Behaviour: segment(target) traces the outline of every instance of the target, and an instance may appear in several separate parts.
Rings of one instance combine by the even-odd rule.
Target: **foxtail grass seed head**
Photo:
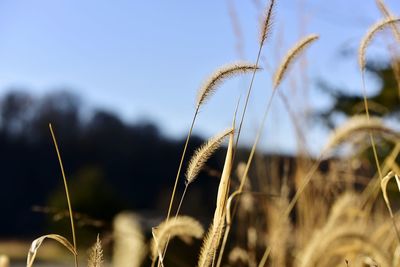
[[[365,58],[365,53],[368,46],[377,32],[384,29],[387,26],[391,25],[400,21],[400,19],[398,18],[388,18],[378,22],[371,27],[370,28],[362,40],[359,47],[358,59],[360,68],[363,71],[365,68],[366,63]]]
[[[369,119],[364,115],[356,115],[347,120],[343,125],[335,129],[332,134],[328,138],[328,140],[323,151],[327,151],[328,149],[332,149],[341,143],[349,139],[353,135],[359,133],[370,132],[370,131],[384,135],[391,135],[397,138],[398,134],[394,131],[384,125],[382,120],[376,117],[372,117]]]
[[[205,163],[211,156],[219,147],[223,141],[234,129],[229,129],[216,136],[212,138],[195,151],[193,156],[190,161],[186,174],[186,183],[187,185],[193,182],[197,177],[199,173],[203,167]]]
[[[200,89],[198,93],[196,108],[199,109],[211,96],[215,92],[219,85],[223,83],[227,79],[231,78],[240,74],[250,73],[260,69],[256,65],[248,63],[241,62],[236,63],[224,66],[218,69],[208,78]]]
[[[301,40],[291,49],[288,52],[282,61],[274,76],[273,86],[275,90],[276,89],[282,81],[290,66],[299,55],[309,46],[315,41],[319,38],[319,36],[314,34],[313,34],[306,37]]]
[[[153,233],[154,237],[151,244],[151,255],[154,260],[157,256],[163,252],[168,241],[174,237],[178,237],[186,240],[188,238],[196,238],[198,239],[202,237],[204,233],[204,230],[201,224],[196,220],[188,216],[178,216],[173,219],[167,220],[161,223],[158,227],[154,228]]]
[[[260,46],[263,46],[264,43],[270,34],[272,26],[272,24],[274,9],[275,0],[270,0],[270,2],[268,8],[266,12],[265,17],[262,22],[261,34],[260,39]]]

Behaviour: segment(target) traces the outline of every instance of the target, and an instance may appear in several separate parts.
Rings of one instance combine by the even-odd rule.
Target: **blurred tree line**
[[[387,62],[368,62],[365,69],[371,78],[378,82],[378,88],[372,95],[368,96],[368,101],[370,114],[375,116],[398,119],[400,108],[400,85],[396,78],[395,71],[400,71],[400,58],[395,60],[391,64]],[[356,94],[349,94],[347,88],[341,88],[327,83],[327,82],[322,81],[318,84],[320,89],[329,95],[333,101],[331,106],[324,110],[316,113],[316,114],[325,124],[331,128],[335,127],[335,115],[341,114],[347,117],[359,114],[365,114],[364,102],[361,88]],[[367,87],[370,88],[370,84],[367,80]],[[392,68],[395,64],[398,68]],[[397,73],[398,77],[400,77],[400,73]]]
[[[59,166],[47,123],[52,122],[57,137],[70,187],[70,191],[74,210],[90,218],[106,222],[106,228],[114,215],[121,210],[129,209],[142,211],[153,210],[158,211],[158,216],[164,216],[168,206],[170,194],[183,146],[183,141],[166,138],[155,125],[149,122],[129,123],[123,121],[113,112],[100,109],[88,110],[80,98],[66,91],[60,91],[41,97],[36,97],[24,91],[18,90],[11,90],[0,98],[0,167],[1,183],[0,204],[1,208],[0,237],[25,237],[38,236],[60,226],[52,219],[61,219],[62,225],[68,229],[68,218],[62,218],[67,206]],[[212,212],[214,203],[210,195],[215,193],[218,179],[198,179],[198,185],[192,188],[185,207],[190,207],[192,201],[202,200],[202,205],[197,205],[195,210],[187,208],[187,213],[203,216]],[[221,150],[208,164],[211,169],[221,167],[224,157]],[[204,141],[193,136],[188,155]]]

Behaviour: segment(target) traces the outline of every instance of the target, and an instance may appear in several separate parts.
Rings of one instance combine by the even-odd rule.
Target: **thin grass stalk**
[[[231,211],[232,202],[236,197],[240,197],[244,194],[251,194],[252,196],[261,197],[278,197],[277,195],[273,195],[268,193],[256,192],[250,192],[240,191],[240,192],[237,190],[231,194],[228,199],[226,205],[226,212],[225,216],[226,222],[226,229],[224,235],[223,241],[221,245],[220,252],[218,257],[217,266],[215,267],[220,267],[222,261],[223,253],[224,253],[228,237],[230,232],[234,214]]]
[[[371,144],[373,151],[374,159],[379,176],[381,182],[383,178],[378,157],[375,143],[372,132],[370,131],[369,130],[369,135]],[[361,67],[362,83],[363,93],[363,97],[367,119],[369,122],[370,120],[369,111],[368,107],[368,103],[366,93],[365,74],[365,70]],[[396,222],[389,204],[388,206],[387,204],[389,212],[395,231],[399,242],[400,244],[400,235],[399,230],[396,224]]]
[[[252,89],[256,73],[257,70],[255,69],[252,74],[252,75],[249,87],[246,95],[245,102],[239,125],[236,139],[234,148],[233,157],[233,162],[235,159],[236,153],[240,137],[241,133],[241,131],[244,119],[247,109],[248,103]],[[262,45],[260,45],[256,60],[255,67],[258,68],[260,58],[262,49]]]
[[[375,143],[372,132],[370,131],[369,130],[369,135],[371,144],[373,151],[374,158],[376,166],[379,176],[380,180],[384,179],[383,178],[378,157]],[[366,94],[365,74],[365,71],[362,69],[361,68],[362,82],[363,94],[363,98],[365,109],[366,116],[368,121],[370,121],[370,116],[369,111],[368,102]]]
[[[255,70],[253,72],[252,76],[246,96],[245,103],[239,125],[238,132],[235,143],[234,147],[234,151],[232,160],[234,163],[237,148],[239,141],[242,127],[247,108],[255,77],[256,71],[258,67],[262,49],[267,38],[268,37],[272,22],[272,17],[275,0],[270,0],[270,4],[267,11],[266,17],[263,23],[261,31],[261,37],[259,45],[259,49],[257,55],[255,66]]]
[[[169,220],[175,195],[179,178],[183,164],[184,159],[185,157],[188,144],[189,140],[191,136],[194,125],[198,114],[199,108],[199,106],[197,106],[191,124],[188,135],[187,136],[182,154],[178,169],[177,174],[175,180],[174,187],[172,192],[168,210],[167,217],[166,219]]]
[[[73,241],[73,245],[76,252],[76,254],[74,254],[75,267],[78,267],[78,260],[77,245],[75,231],[74,221],[71,202],[69,193],[68,186],[64,169],[60,153],[55,135],[51,123],[49,123],[49,127],[54,145],[57,155],[62,175],[63,179],[66,196],[69,212],[70,222]]]
[[[242,179],[240,183],[238,191],[242,192],[246,181],[249,169],[251,165],[251,163],[255,154],[256,148],[261,137],[269,111],[272,105],[272,101],[275,95],[277,90],[273,90],[271,95],[269,99],[262,119],[261,124],[258,129],[256,137],[249,156],[248,159],[243,175]],[[234,207],[233,215],[234,214],[236,213],[237,206],[237,202]]]
[[[383,15],[386,19],[390,19],[393,15],[390,11],[385,4],[383,0],[376,0],[376,3],[379,9]],[[398,89],[398,95],[400,98],[400,79],[399,66],[397,62],[392,59],[391,64],[396,81]],[[398,43],[400,43],[400,32],[398,28],[395,24],[391,24],[391,27],[394,35]]]
[[[389,19],[393,17],[392,13],[390,11],[385,4],[383,0],[376,0],[377,5],[379,9],[384,16],[385,18]],[[400,32],[398,28],[397,28],[395,24],[391,24],[391,27],[396,38],[399,43],[400,41]]]
[[[196,178],[203,167],[205,163],[220,145],[224,138],[233,132],[233,129],[230,129],[210,139],[206,142],[199,148],[195,152],[189,164],[186,174],[185,188],[183,194],[180,199],[178,208],[176,213],[175,218],[176,219],[179,212],[188,188],[189,184],[193,182]],[[167,244],[164,249],[163,256],[165,257],[169,242],[169,238],[168,237]],[[225,172],[225,167],[224,170]]]
[[[179,203],[177,210],[175,214],[174,219],[176,219],[179,213],[184,199],[188,188],[189,183],[185,183],[185,187],[180,200]],[[162,257],[165,257],[168,247],[170,239],[170,237],[168,237],[168,239],[162,255]]]
[[[304,38],[297,43],[288,53],[284,58],[281,63],[274,76],[273,89],[272,93],[268,101],[259,129],[258,129],[256,138],[249,156],[244,173],[243,172],[243,177],[240,184],[239,191],[242,191],[247,178],[248,172],[253,158],[260,138],[262,134],[263,130],[268,114],[271,107],[272,101],[278,89],[280,84],[284,77],[289,67],[298,56],[310,45],[319,38],[317,35],[312,34]],[[236,207],[235,205],[234,214],[236,211]]]

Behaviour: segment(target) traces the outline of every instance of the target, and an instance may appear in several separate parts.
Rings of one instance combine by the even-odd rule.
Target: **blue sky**
[[[219,66],[242,59],[254,62],[258,46],[259,17],[267,3],[260,0],[145,1],[107,0],[37,0],[33,1],[3,0],[0,5],[0,94],[12,87],[24,88],[39,96],[59,88],[68,88],[82,96],[89,106],[99,106],[115,111],[127,121],[149,119],[157,123],[166,135],[177,137],[186,134],[193,111],[197,91],[203,80]],[[304,71],[300,71],[299,64],[294,67],[280,89],[290,100],[293,109],[299,114],[304,110],[329,105],[329,100],[315,89],[315,79],[324,78],[333,84],[357,91],[360,84],[356,55],[346,59],[339,57],[339,50],[345,48],[355,50],[369,26],[381,17],[374,0],[332,1],[302,0],[277,0],[273,33],[263,52],[264,71],[258,74],[243,134],[244,145],[252,142],[267,98],[271,90],[270,76],[284,52],[303,35],[311,33],[320,34],[320,40],[310,48],[304,61],[307,67]],[[195,131],[206,138],[229,126],[237,98],[247,88],[249,77],[242,77],[224,84],[201,112]],[[262,142],[262,147],[274,151],[295,151],[296,140],[292,124],[280,100],[276,97]],[[318,151],[326,137],[326,131],[318,127],[305,127],[313,151]],[[233,5],[243,37],[239,41],[233,30],[232,17],[228,12]],[[371,57],[384,55],[377,41],[367,55]],[[400,14],[400,2],[395,0],[385,0],[395,14]],[[238,42],[243,48],[243,54],[238,53],[237,48]],[[371,83],[369,90],[375,90]]]

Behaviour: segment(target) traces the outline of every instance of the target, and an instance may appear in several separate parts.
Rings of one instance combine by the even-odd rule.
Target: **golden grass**
[[[203,168],[205,163],[220,146],[224,139],[233,132],[233,129],[228,129],[214,137],[209,140],[194,152],[194,154],[189,163],[188,168],[186,172],[186,184],[192,183],[197,177],[199,173]]]
[[[371,27],[365,35],[360,44],[358,53],[359,57],[358,60],[360,68],[364,71],[366,63],[365,58],[365,53],[368,46],[373,39],[377,32],[381,31],[382,30],[386,27],[396,23],[400,21],[400,19],[398,18],[387,18],[378,22],[372,26]]]
[[[163,252],[170,238],[177,237],[184,238],[191,237],[199,239],[203,236],[204,232],[203,228],[199,222],[192,218],[187,216],[178,216],[171,220],[164,221],[157,227],[153,229],[153,237],[151,247],[151,255],[154,262],[158,258],[160,258],[161,266],[163,259]]]
[[[400,191],[400,181],[397,175],[400,169],[396,161],[400,150],[400,136],[398,131],[387,126],[382,118],[370,117],[364,76],[366,50],[378,31],[390,25],[397,39],[399,34],[396,25],[398,21],[381,0],[377,0],[377,5],[386,18],[371,27],[360,44],[358,57],[363,83],[364,107],[356,106],[360,111],[365,111],[365,115],[353,116],[343,125],[333,131],[320,154],[316,159],[302,155],[283,163],[256,157],[256,153],[275,94],[288,74],[291,66],[319,36],[309,35],[302,39],[287,52],[273,75],[272,93],[266,102],[264,113],[246,163],[236,164],[235,157],[246,112],[263,46],[270,33],[275,5],[275,0],[270,0],[260,31],[259,48],[255,64],[243,63],[231,64],[218,69],[206,80],[199,90],[194,114],[181,157],[170,200],[166,219],[153,229],[149,253],[153,267],[158,259],[158,265],[163,267],[169,242],[176,236],[185,241],[189,238],[201,238],[205,231],[196,219],[186,216],[178,216],[188,187],[198,176],[207,161],[220,146],[225,138],[230,137],[217,193],[216,198],[215,210],[202,244],[197,263],[198,267],[243,266],[275,267],[292,266],[308,267],[355,266],[371,266],[398,267],[400,262],[400,236],[398,230],[399,223],[387,193],[389,180],[395,178]],[[235,119],[232,127],[212,138],[195,151],[185,174],[185,187],[174,217],[170,219],[177,187],[187,148],[199,111],[225,80],[245,73],[253,73],[246,95],[238,130],[235,129]],[[140,266],[147,251],[144,236],[135,218],[122,218],[122,222],[115,223],[114,235],[115,249],[113,256],[114,267]],[[45,235],[34,241],[28,254],[27,267],[31,267],[39,249],[46,238],[54,239],[74,254],[77,266],[77,249],[72,210],[66,177],[53,129],[50,124],[50,129],[62,173],[71,221],[73,244],[60,235]],[[356,146],[338,159],[330,159],[328,170],[322,171],[320,165],[326,157],[344,143],[354,144],[354,139],[362,144],[361,148]],[[103,250],[99,237],[91,250],[88,267],[98,267],[103,265]],[[366,170],[373,165],[361,156],[371,145],[377,172],[372,178]],[[374,136],[394,146],[387,155],[378,155],[380,143],[375,142]],[[291,109],[291,99],[282,97],[295,125],[296,121],[295,111]],[[304,134],[296,124],[299,142],[305,142]],[[357,138],[370,136],[370,144]],[[237,165],[237,180],[231,170]],[[141,251],[133,259],[134,251]],[[383,197],[378,197],[380,188]],[[378,111],[386,108],[377,106]],[[257,171],[251,171],[254,164]],[[382,173],[389,173],[384,178]],[[390,214],[385,210],[385,204]]]
[[[276,71],[274,76],[273,83],[273,87],[276,89],[282,81],[290,66],[297,57],[306,50],[306,48],[316,41],[319,37],[318,35],[313,34],[306,37],[305,37],[296,44],[295,43],[294,47],[289,50]]]

